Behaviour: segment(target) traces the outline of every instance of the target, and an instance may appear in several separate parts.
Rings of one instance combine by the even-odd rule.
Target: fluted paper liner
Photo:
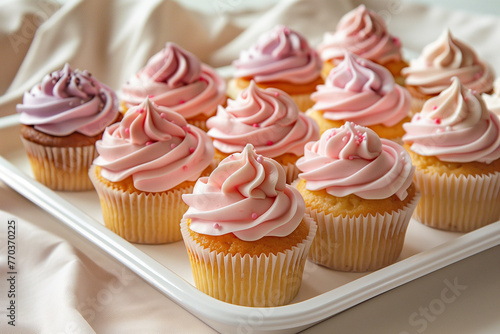
[[[293,163],[289,163],[281,166],[284,168],[284,169],[286,177],[286,182],[287,184],[291,184],[297,179],[298,175],[300,172],[296,165]]]
[[[95,145],[91,145],[76,147],[54,147],[41,145],[25,139],[21,137],[25,149],[35,178],[39,182],[54,190],[63,191],[80,191],[89,190],[93,188],[88,175],[88,169],[97,155]]]
[[[318,223],[318,230],[309,253],[309,260],[316,263],[338,271],[361,272],[377,270],[395,262],[401,253],[409,221],[420,197],[420,193],[416,192],[412,200],[400,210],[380,214],[353,217],[345,216],[336,216],[315,210],[306,207],[306,212]]]
[[[467,232],[477,229],[500,219],[500,171],[490,174],[461,176],[432,173],[425,173],[416,169],[415,174],[415,183],[422,193],[422,197],[414,213],[414,219],[430,227],[450,231]]]
[[[301,285],[304,267],[309,249],[317,228],[315,222],[306,214],[304,219],[309,229],[309,234],[303,241],[290,249],[276,254],[263,254],[259,256],[223,254],[200,246],[191,236],[189,232],[186,218],[181,221],[181,232],[189,255],[195,286],[203,292],[215,298],[229,303],[246,306],[261,307],[268,307],[284,305],[290,303],[296,295]]]
[[[182,239],[179,225],[182,217],[188,208],[181,198],[182,194],[191,193],[194,186],[192,186],[155,193],[137,192],[128,192],[108,186],[100,181],[96,175],[95,167],[93,164],[89,172],[90,177],[99,196],[105,225],[109,229],[130,242],[145,244],[161,244],[174,242]]]

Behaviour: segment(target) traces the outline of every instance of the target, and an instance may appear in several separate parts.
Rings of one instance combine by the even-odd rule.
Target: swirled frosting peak
[[[298,107],[289,95],[280,90],[272,88],[263,89],[257,86],[252,80],[248,87],[241,92],[235,100],[229,99],[226,108],[220,106],[216,115],[207,120],[208,134],[214,141],[214,146],[220,151],[228,154],[242,151],[247,143],[251,143],[259,154],[273,158],[286,153],[292,153],[298,156],[303,155],[303,147],[306,142],[319,138],[319,128],[314,120],[300,112]]]
[[[469,46],[462,42],[454,38],[449,30],[445,30],[437,40],[425,47],[419,57],[410,61],[410,66],[402,70],[404,76],[406,85],[416,87],[421,93],[431,95],[436,95],[449,86],[452,77],[458,77],[463,85],[480,93],[488,92],[493,88],[494,74],[492,68],[478,57],[474,50]]]
[[[416,153],[423,156],[435,156],[442,161],[455,162],[470,162],[474,161],[489,163],[500,158],[500,121],[498,117],[486,108],[484,101],[478,94],[464,87],[456,76],[452,81],[451,85],[437,96],[426,101],[421,112],[414,115],[410,123],[406,123],[402,126],[407,131],[402,140],[411,144],[410,148]]]
[[[353,194],[366,199],[383,199],[395,195],[402,200],[407,197],[407,190],[412,181],[414,170],[410,157],[403,147],[392,141],[379,138],[375,132],[368,128],[363,127],[347,121],[341,128],[329,129],[323,133],[320,140],[306,144],[304,156],[297,161],[297,166],[301,172],[298,176],[306,181],[306,189],[315,191],[324,189],[333,196],[341,197]]]
[[[323,118],[334,120],[347,120],[363,126],[368,126],[376,124],[382,124],[386,126],[393,126],[409,115],[411,98],[409,92],[404,88],[396,84],[390,72],[384,67],[346,51],[343,61],[332,69],[324,84],[317,86],[317,90],[310,97],[316,102],[312,109],[323,111]]]
[[[315,50],[311,48],[306,39],[300,34],[283,25],[278,25],[273,29],[266,33],[260,36],[257,42],[247,50],[242,51],[239,58],[232,63],[235,69],[234,76],[238,77],[250,78],[258,82],[282,81],[300,84],[312,82],[320,76],[321,66],[321,62],[319,57]]]
[[[99,155],[95,160],[94,164],[102,167],[100,175],[113,182],[117,182],[131,176],[136,189],[147,192],[158,192],[168,190],[184,181],[195,181],[206,167],[213,161],[214,149],[210,139],[204,131],[188,124],[182,116],[170,109],[158,106],[146,98],[141,104],[128,110],[120,123],[116,123],[106,128],[102,139],[95,144]]]
[[[24,94],[23,103],[17,105],[17,111],[21,113],[20,122],[27,125],[33,125],[36,130],[55,136],[65,136],[75,132],[78,132],[87,136],[94,136],[100,134],[118,115],[118,104],[116,95],[110,88],[96,80],[88,71],[72,70],[69,64],[65,64],[62,70],[55,71],[45,76],[40,83]]]
[[[190,229],[198,233],[216,236],[232,233],[241,240],[254,241],[266,236],[284,237],[293,232],[303,219],[305,211],[304,200],[298,191],[286,183],[285,173],[282,166],[272,159],[257,154],[252,145],[248,143],[241,153],[236,153],[223,160],[209,177],[203,177],[198,180],[192,194],[183,194],[183,200],[189,207],[183,218],[191,219]]]
[[[340,61],[344,55],[344,50],[347,50],[364,58],[383,64],[393,61],[398,61],[402,60],[401,47],[401,43],[399,39],[389,34],[384,19],[379,15],[373,11],[367,9],[365,5],[361,5],[344,15],[338,24],[334,32],[328,32],[324,34],[323,40],[318,47],[318,51],[323,61],[332,60],[336,62]]]
[[[169,41],[164,48],[150,58],[146,65],[128,80],[121,88],[121,98],[127,107],[138,105],[147,97],[158,105],[168,107],[179,113],[188,119],[201,114],[212,114],[225,100],[226,83],[211,67],[202,63],[196,56]]]

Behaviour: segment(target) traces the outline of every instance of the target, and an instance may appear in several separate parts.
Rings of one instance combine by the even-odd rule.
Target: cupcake
[[[190,206],[181,222],[182,235],[189,257],[196,287],[203,292],[222,301],[238,305],[259,307],[280,306],[291,302],[299,290],[307,254],[316,231],[316,224],[305,212],[304,201],[296,189],[286,184],[284,169],[274,160],[257,154],[251,144],[247,144],[241,153],[236,153],[222,161],[209,177],[202,177],[197,181],[192,194],[183,195],[183,200]]]
[[[173,242],[181,239],[179,223],[187,208],[180,196],[191,192],[196,180],[202,175],[208,175],[212,169],[214,150],[210,139],[205,132],[194,126],[190,126],[182,116],[167,108],[158,106],[147,98],[142,103],[127,110],[122,121],[106,128],[102,139],[95,144],[99,155],[94,161],[89,174],[100,199],[105,226],[128,241],[136,243],[156,244]]]
[[[122,111],[139,104],[147,97],[157,105],[168,107],[182,115],[189,123],[206,131],[205,121],[215,113],[219,104],[224,104],[226,100],[226,82],[209,66],[200,62],[196,56],[173,43],[168,42],[164,48],[150,58],[145,67],[141,69],[134,75],[121,87],[120,95]]]
[[[359,272],[376,270],[391,264],[397,260],[402,250],[407,227],[420,195],[412,180],[414,170],[409,155],[401,145],[386,139],[380,139],[375,132],[365,127],[346,122],[341,128],[330,129],[323,133],[319,141],[306,144],[304,157],[298,160],[297,165],[301,172],[298,180],[294,184],[305,200],[306,212],[318,223],[318,230],[309,254],[309,260],[335,270]]]
[[[422,193],[422,198],[415,211],[415,219],[428,226],[444,230],[466,232],[479,228],[500,219],[500,121],[497,115],[488,110],[480,96],[466,88],[458,78],[453,78],[452,84],[437,96],[426,101],[421,112],[414,115],[410,123],[403,125],[407,133],[403,139],[416,167],[415,180]]]
[[[310,99],[310,95],[318,84],[324,83],[321,77],[321,62],[315,50],[311,48],[306,39],[300,34],[283,25],[279,25],[270,31],[260,36],[257,42],[248,49],[241,52],[239,58],[233,62],[234,70],[234,78],[228,82],[228,96],[234,100],[242,90],[249,86],[252,79],[261,89],[270,87],[277,88],[289,94],[299,107],[300,111],[305,111],[313,104]]]
[[[46,186],[54,190],[71,191],[79,191],[93,189],[88,176],[88,169],[96,156],[95,147],[95,142],[101,138],[105,127],[121,118],[118,109],[118,101],[114,91],[94,78],[87,70],[72,70],[68,63],[63,68],[45,76],[40,83],[24,94],[22,103],[15,106],[20,114],[20,128],[21,138],[31,165],[35,179]]]
[[[484,93],[481,95],[488,109],[500,116],[500,78],[495,80],[494,84],[493,93],[489,94]]]
[[[398,84],[403,84],[404,81],[400,71],[409,64],[404,60],[402,53],[402,45],[399,39],[389,34],[386,24],[383,18],[372,10],[367,9],[365,5],[361,5],[344,15],[339,22],[335,31],[325,33],[322,40],[317,49],[323,63],[322,75],[326,78],[330,72],[332,68],[343,60],[345,49],[357,55],[386,67],[391,73]]]
[[[466,44],[454,38],[449,30],[445,30],[438,39],[425,47],[418,58],[410,61],[410,66],[406,68],[402,72],[405,77],[405,84],[412,96],[412,109],[413,113],[419,112],[422,108],[423,103],[427,100],[438,95],[451,84],[451,78],[457,76],[464,86],[480,93],[490,93],[493,87],[494,73],[491,67],[477,56],[474,50]]]
[[[411,105],[411,96],[405,88],[396,84],[390,72],[384,67],[346,51],[344,58],[330,73],[326,79],[324,85],[319,85],[311,97],[315,102],[314,106],[305,113],[312,117],[319,125],[321,134],[328,129],[341,127],[345,122],[352,122],[370,128],[383,138],[399,141],[404,134],[402,125],[410,120],[409,114]]]
[[[259,88],[255,82],[251,81],[247,87],[233,100],[228,98],[227,107],[219,106],[216,116],[212,117],[207,121],[208,135],[212,138],[216,151],[216,159],[221,160],[233,153],[241,152],[249,142],[258,153],[278,161],[285,169],[288,183],[292,182],[298,175],[295,163],[298,158],[303,155],[304,145],[309,141],[319,139],[318,125],[311,118],[300,112],[297,106],[288,94],[275,88]]]

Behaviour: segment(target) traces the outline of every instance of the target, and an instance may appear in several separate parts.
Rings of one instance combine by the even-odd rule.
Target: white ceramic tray
[[[500,244],[500,221],[466,234],[447,232],[431,229],[411,219],[402,253],[397,263],[374,272],[362,273],[345,273],[333,271],[307,262],[300,291],[291,304],[273,308],[254,308],[238,306],[222,302],[203,294],[194,287],[189,260],[182,241],[166,245],[138,245],[129,243],[108,230],[103,226],[99,201],[95,191],[77,192],[54,192],[33,180],[27,158],[19,138],[18,116],[0,117],[0,178],[16,191],[60,220],[63,225],[74,230],[140,276],[151,285],[210,326],[220,332],[234,333],[239,331],[251,333],[296,333],[368,299],[455,262]]]

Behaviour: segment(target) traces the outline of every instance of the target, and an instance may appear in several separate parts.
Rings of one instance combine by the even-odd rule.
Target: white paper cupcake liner
[[[90,145],[78,147],[54,147],[41,145],[30,141],[22,137],[21,138],[30,162],[34,176],[37,181],[54,190],[63,191],[82,191],[92,189],[92,184],[88,176],[88,169],[97,155],[94,145]]]
[[[286,183],[288,184],[292,184],[297,178],[300,171],[295,164],[291,163],[289,163],[285,165],[282,165],[284,169],[286,176]]]
[[[305,215],[304,219],[309,229],[308,236],[300,243],[290,249],[280,253],[267,255],[263,253],[259,256],[223,254],[200,246],[190,235],[187,225],[187,220],[183,219],[181,223],[181,231],[190,259],[195,285],[201,291],[215,298],[229,303],[246,306],[261,307],[269,307],[283,305],[290,303],[296,295],[300,287],[306,258],[317,228],[315,223],[309,216]]]
[[[468,232],[477,229],[500,219],[500,172],[489,174],[473,176],[461,176],[432,173],[424,173],[416,169],[415,174],[415,183],[422,193],[422,197],[414,213],[414,219],[426,225],[435,228],[449,231]]]
[[[191,193],[193,186],[156,193],[128,192],[119,189],[115,189],[101,182],[96,175],[94,164],[88,172],[100,199],[105,226],[128,241],[133,243],[152,244],[161,244],[174,242],[182,239],[180,231],[180,222],[184,214],[188,208],[181,198],[182,194]]]
[[[421,195],[417,192],[409,203],[400,210],[381,214],[352,217],[335,216],[314,210],[306,207],[306,211],[318,223],[318,230],[309,253],[309,260],[316,263],[338,271],[362,272],[376,270],[396,262],[401,252],[408,224]]]

